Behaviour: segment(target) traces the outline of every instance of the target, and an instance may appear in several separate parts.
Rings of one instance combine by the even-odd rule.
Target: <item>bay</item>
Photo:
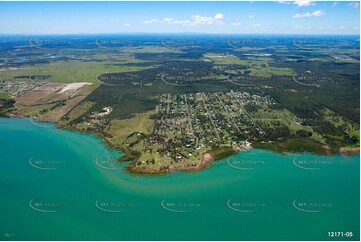
[[[57,129],[53,124],[37,126],[28,119],[0,118],[0,180],[1,208],[0,230],[3,240],[330,240],[359,240],[359,199],[360,195],[359,178],[360,155],[346,156],[318,156],[307,153],[297,154],[279,154],[264,150],[255,149],[248,152],[241,152],[227,159],[214,162],[209,168],[198,172],[177,172],[162,176],[134,176],[124,171],[125,164],[114,164],[110,161],[120,157],[121,153],[107,148],[104,142],[92,135]],[[328,237],[328,232],[352,232],[352,236],[333,238]]]

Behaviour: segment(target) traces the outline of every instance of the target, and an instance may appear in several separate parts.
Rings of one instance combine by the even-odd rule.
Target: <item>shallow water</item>
[[[123,171],[124,164],[117,165],[105,162],[121,156],[118,152],[107,149],[104,143],[94,136],[63,130],[35,126],[26,119],[10,119],[0,118],[0,145],[1,149],[0,166],[1,215],[0,224],[2,240],[329,240],[328,232],[352,232],[354,236],[337,238],[341,240],[359,240],[359,168],[360,156],[317,156],[309,154],[292,154],[282,155],[262,150],[256,150],[240,153],[228,159],[214,162],[210,168],[194,173],[181,172],[163,176],[132,176]]]

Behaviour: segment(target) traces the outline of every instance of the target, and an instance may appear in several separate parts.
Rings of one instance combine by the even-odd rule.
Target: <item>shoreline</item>
[[[56,122],[46,121],[39,121],[34,117],[15,115],[3,116],[3,118],[28,118],[26,119],[34,118],[38,122],[45,122],[54,123],[56,128],[84,134],[88,134],[93,135],[98,138],[105,142],[107,148],[113,149],[120,152],[124,154],[124,155],[118,158],[117,162],[121,163],[125,162],[128,163],[125,167],[126,172],[130,173],[132,175],[149,175],[147,176],[164,175],[169,174],[176,171],[193,172],[201,171],[209,166],[212,162],[220,160],[244,151],[238,150],[228,147],[224,148],[219,148],[205,151],[200,158],[200,163],[196,166],[188,166],[180,168],[175,168],[169,167],[165,169],[159,169],[159,170],[148,168],[140,168],[136,166],[139,156],[135,157],[130,151],[118,145],[113,144],[107,137],[98,132],[79,130],[70,126],[66,125],[60,125]],[[335,154],[330,153],[328,148],[325,148],[325,152],[317,153],[301,150],[302,151],[288,150],[277,150],[267,147],[254,147],[257,149],[261,149],[270,151],[278,154],[293,153],[303,153],[308,152],[314,155],[318,155],[331,156],[339,154],[340,155],[355,155],[360,154],[360,147],[340,147]],[[128,158],[124,160],[125,156]]]
[[[165,169],[158,170],[146,168],[140,168],[136,166],[137,159],[134,160],[129,163],[126,167],[127,171],[134,175],[164,175],[179,171],[186,172],[193,172],[200,171],[208,167],[212,162],[220,160],[229,156],[222,157],[215,159],[216,154],[215,153],[219,152],[219,149],[216,150],[209,150],[205,152],[201,155],[200,162],[197,166],[187,166],[179,168],[169,167]],[[232,149],[234,152],[231,154],[233,155],[243,151],[239,150],[238,151]],[[224,149],[225,152],[229,151],[228,149]]]
[[[343,147],[339,148],[340,155],[341,154],[348,155],[352,155],[360,153],[360,147]]]

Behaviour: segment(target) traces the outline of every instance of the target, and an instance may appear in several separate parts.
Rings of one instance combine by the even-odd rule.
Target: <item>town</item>
[[[159,103],[156,109],[154,129],[152,133],[148,135],[135,132],[126,139],[123,145],[128,149],[137,151],[140,155],[136,164],[137,167],[147,167],[151,166],[155,169],[183,169],[189,167],[198,167],[202,161],[202,157],[208,150],[223,149],[231,149],[237,151],[251,149],[251,144],[247,139],[251,130],[256,130],[260,135],[264,134],[261,127],[258,126],[244,106],[251,105],[255,108],[261,108],[265,105],[270,106],[275,102],[268,96],[263,97],[245,92],[237,92],[231,91],[224,93],[219,92],[213,93],[195,93],[173,94],[167,93],[160,96]]]

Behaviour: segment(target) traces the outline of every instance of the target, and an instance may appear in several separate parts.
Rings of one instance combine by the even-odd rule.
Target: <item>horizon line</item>
[[[145,34],[152,35],[309,35],[320,36],[324,35],[345,36],[360,36],[360,33],[347,33],[343,34],[335,33],[316,33],[318,34],[312,33],[217,33],[197,32],[119,32],[115,33],[0,33],[0,35],[21,35],[26,36],[30,35],[35,36],[59,36],[64,35],[62,36],[69,35],[125,35],[133,34],[140,35],[140,34],[147,35]]]

